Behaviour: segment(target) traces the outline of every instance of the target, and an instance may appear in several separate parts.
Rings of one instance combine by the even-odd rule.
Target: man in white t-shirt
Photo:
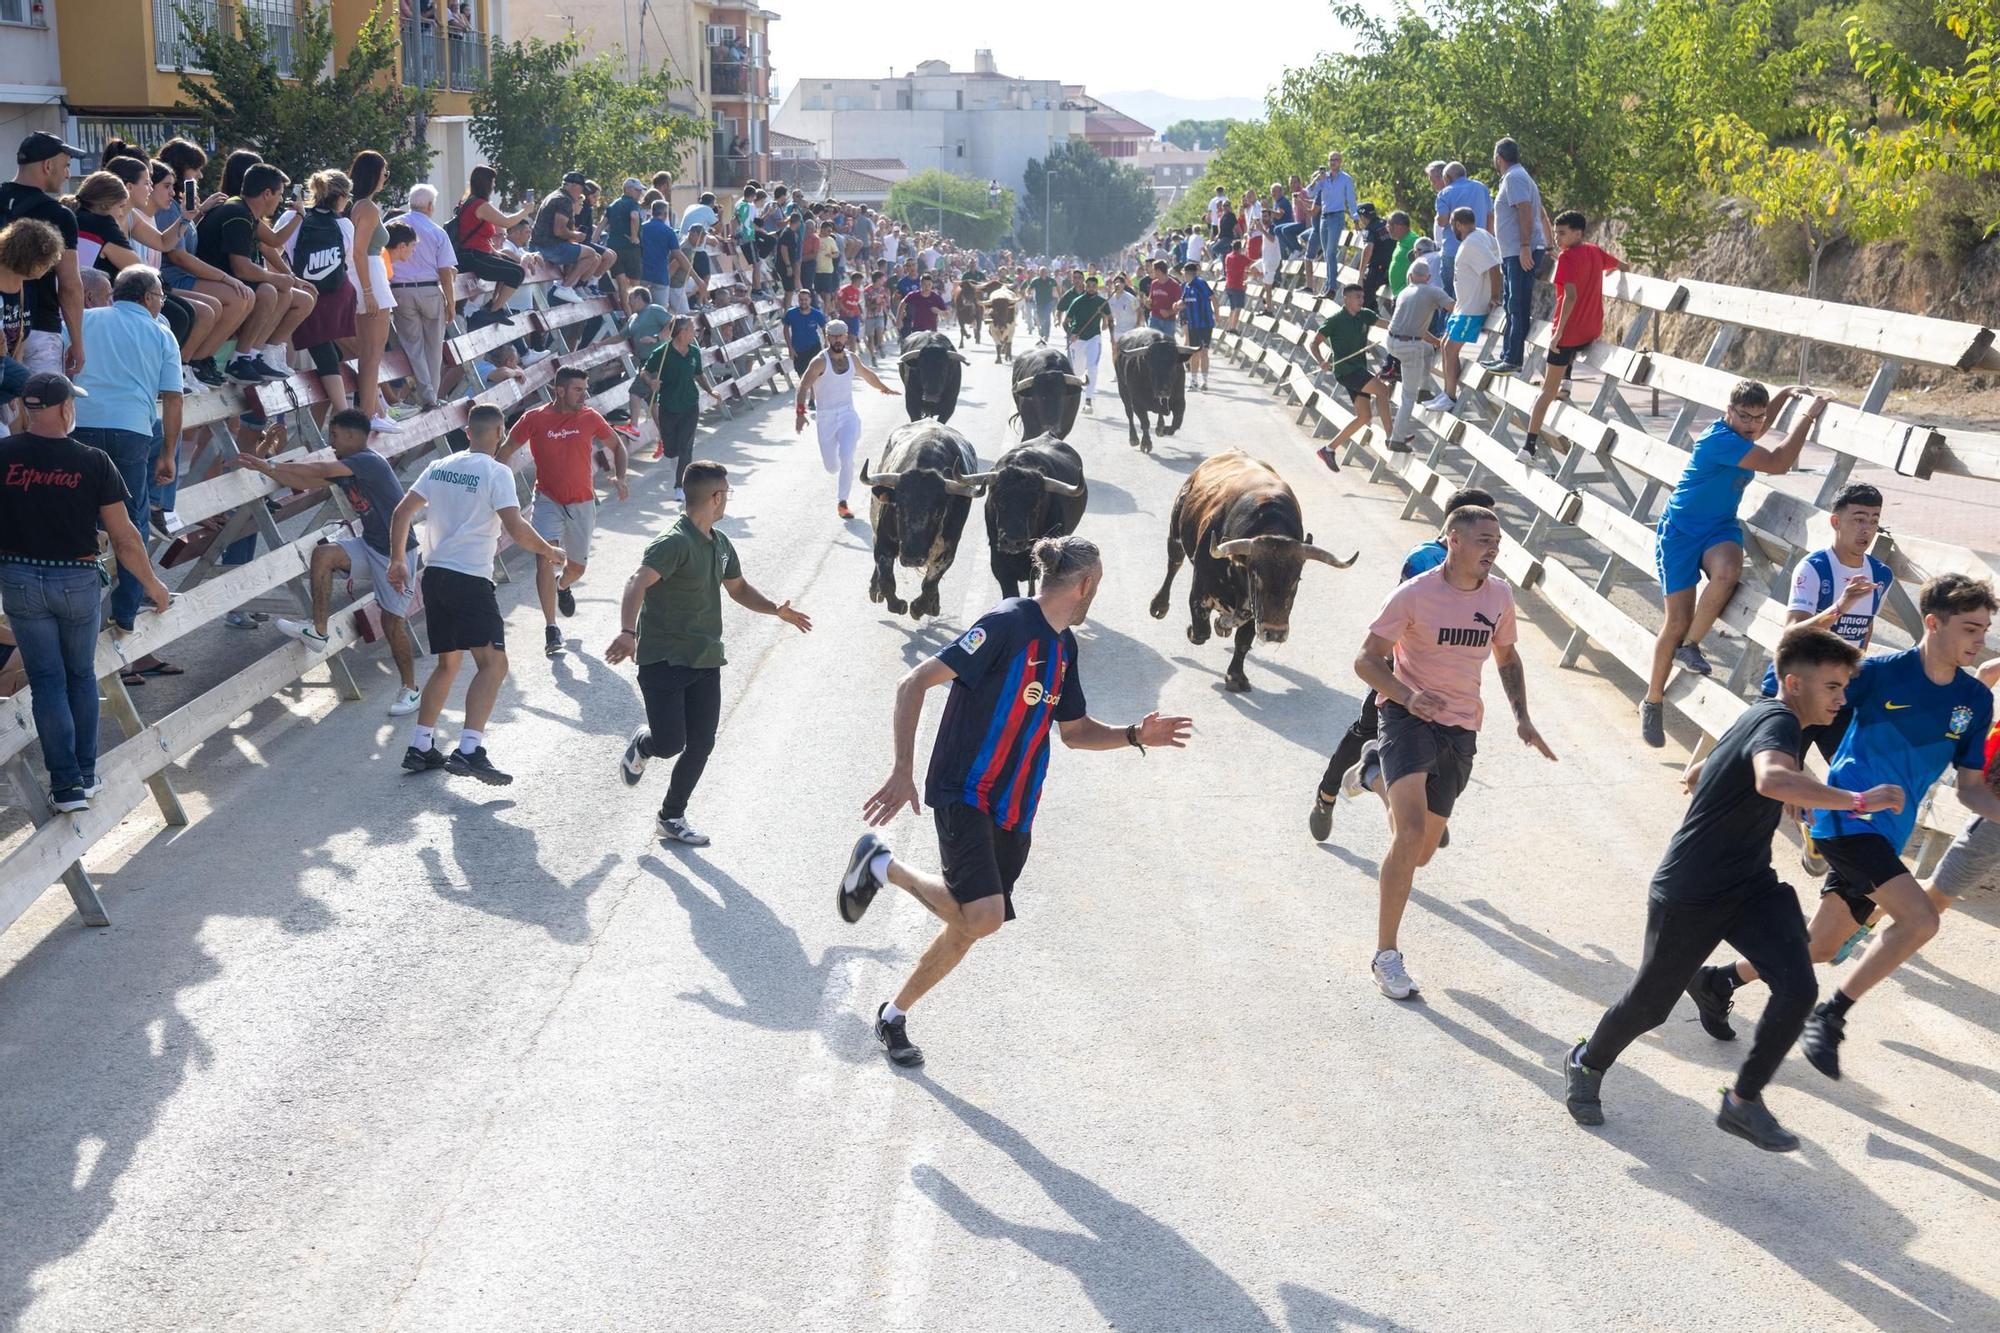
[[[1219,225],[1221,213],[1227,202],[1225,188],[1218,186],[1207,206],[1206,212],[1207,222],[1210,227],[1215,227]]]
[[[495,457],[506,429],[500,408],[483,403],[472,409],[466,429],[470,447],[431,463],[408,490],[392,517],[388,582],[399,592],[408,592],[411,581],[404,553],[419,512],[424,514],[422,598],[435,666],[423,689],[403,769],[414,773],[444,768],[495,786],[514,780],[491,763],[483,746],[483,733],[507,670],[503,619],[497,603],[492,574],[501,532],[558,568],[566,562],[564,552],[540,537],[521,515],[514,472]],[[466,651],[472,652],[477,671],[466,694],[464,722],[455,751],[448,758],[435,746],[435,728]]]
[[[1207,238],[1198,230],[1190,228],[1186,243],[1186,261],[1199,264],[1205,259],[1207,251]]]
[[[1460,206],[1452,212],[1449,224],[1459,243],[1451,264],[1456,301],[1446,326],[1445,341],[1441,351],[1443,390],[1425,406],[1433,410],[1448,411],[1455,409],[1460,377],[1459,349],[1481,337],[1489,313],[1500,298],[1502,287],[1501,254],[1493,234],[1479,227],[1473,208]]]
[[[926,245],[920,253],[920,267],[922,272],[936,272],[940,261],[940,253],[935,245]]]

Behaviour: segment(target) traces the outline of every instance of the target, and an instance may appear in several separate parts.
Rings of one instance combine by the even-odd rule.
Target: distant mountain
[[[1091,92],[1116,109],[1147,124],[1157,132],[1182,119],[1212,119],[1221,118],[1254,119],[1261,117],[1264,110],[1262,100],[1242,97],[1188,98],[1153,91]]]

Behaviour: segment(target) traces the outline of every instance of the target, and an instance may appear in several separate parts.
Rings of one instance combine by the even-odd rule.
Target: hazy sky
[[[955,69],[970,69],[975,48],[990,48],[1002,73],[1084,84],[1093,91],[1156,90],[1190,98],[1241,96],[1260,101],[1288,62],[1307,63],[1318,50],[1345,44],[1324,0],[1261,0],[1248,23],[1223,25],[1226,39],[1187,30],[1170,8],[1154,10],[1137,23],[1133,6],[1061,0],[1002,0],[997,5],[948,0],[919,7],[891,4],[885,8],[823,0],[775,0],[771,7],[782,14],[771,39],[772,61],[785,92],[801,77],[867,77],[906,72],[922,59],[944,59]]]

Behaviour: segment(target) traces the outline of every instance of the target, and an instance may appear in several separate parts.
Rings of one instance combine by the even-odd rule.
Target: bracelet
[[[632,637],[636,638],[636,629],[621,629],[619,633],[619,637]]]
[[[1858,816],[1867,814],[1865,799],[1865,793],[1856,792],[1854,796],[1852,809],[1854,814]]]
[[[1140,749],[1142,757],[1146,754],[1146,748],[1138,738],[1138,729],[1137,724],[1129,724],[1125,729],[1125,735],[1128,745]]]

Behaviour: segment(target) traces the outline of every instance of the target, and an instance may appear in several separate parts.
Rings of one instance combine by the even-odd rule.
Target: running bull
[[[1170,336],[1150,327],[1130,330],[1118,339],[1115,363],[1121,401],[1128,419],[1128,442],[1139,446],[1143,452],[1151,452],[1152,442],[1149,413],[1160,417],[1158,431],[1163,437],[1179,430],[1185,415],[1185,362],[1194,355],[1194,348],[1177,345]]]
[[[939,614],[939,584],[954,560],[973,497],[979,490],[964,479],[978,466],[972,448],[961,434],[938,421],[924,420],[896,427],[884,446],[873,475],[864,463],[860,480],[871,489],[875,571],[868,589],[871,601],[885,603],[890,613],[901,614],[907,605],[896,594],[895,565],[922,570],[921,591],[906,607],[914,619]]]
[[[1154,619],[1166,618],[1173,581],[1184,558],[1192,563],[1188,639],[1197,646],[1209,640],[1212,613],[1215,633],[1235,633],[1233,656],[1225,674],[1224,689],[1237,693],[1251,689],[1242,665],[1256,634],[1269,643],[1283,643],[1289,632],[1289,619],[1301,572],[1308,561],[1320,561],[1340,570],[1354,564],[1355,556],[1342,560],[1315,546],[1303,523],[1296,495],[1270,466],[1238,450],[1204,459],[1180,489],[1169,520],[1166,579],[1149,607]]]
[[[1036,594],[1037,575],[1030,553],[1039,538],[1069,534],[1076,529],[1087,507],[1087,488],[1079,455],[1069,444],[1052,436],[1043,436],[1019,445],[1002,455],[990,472],[965,476],[964,482],[985,491],[984,514],[991,556],[991,568],[1006,598],[1018,597],[1024,581],[1030,598]]]
[[[1065,439],[1073,428],[1081,404],[1084,379],[1073,373],[1069,359],[1062,350],[1040,345],[1014,358],[1012,372],[1012,393],[1024,439],[1032,440],[1044,434]]]
[[[961,385],[962,366],[968,361],[953,345],[948,335],[932,331],[917,331],[902,338],[898,367],[904,386],[905,405],[910,422],[929,417],[947,423],[954,413]]]

